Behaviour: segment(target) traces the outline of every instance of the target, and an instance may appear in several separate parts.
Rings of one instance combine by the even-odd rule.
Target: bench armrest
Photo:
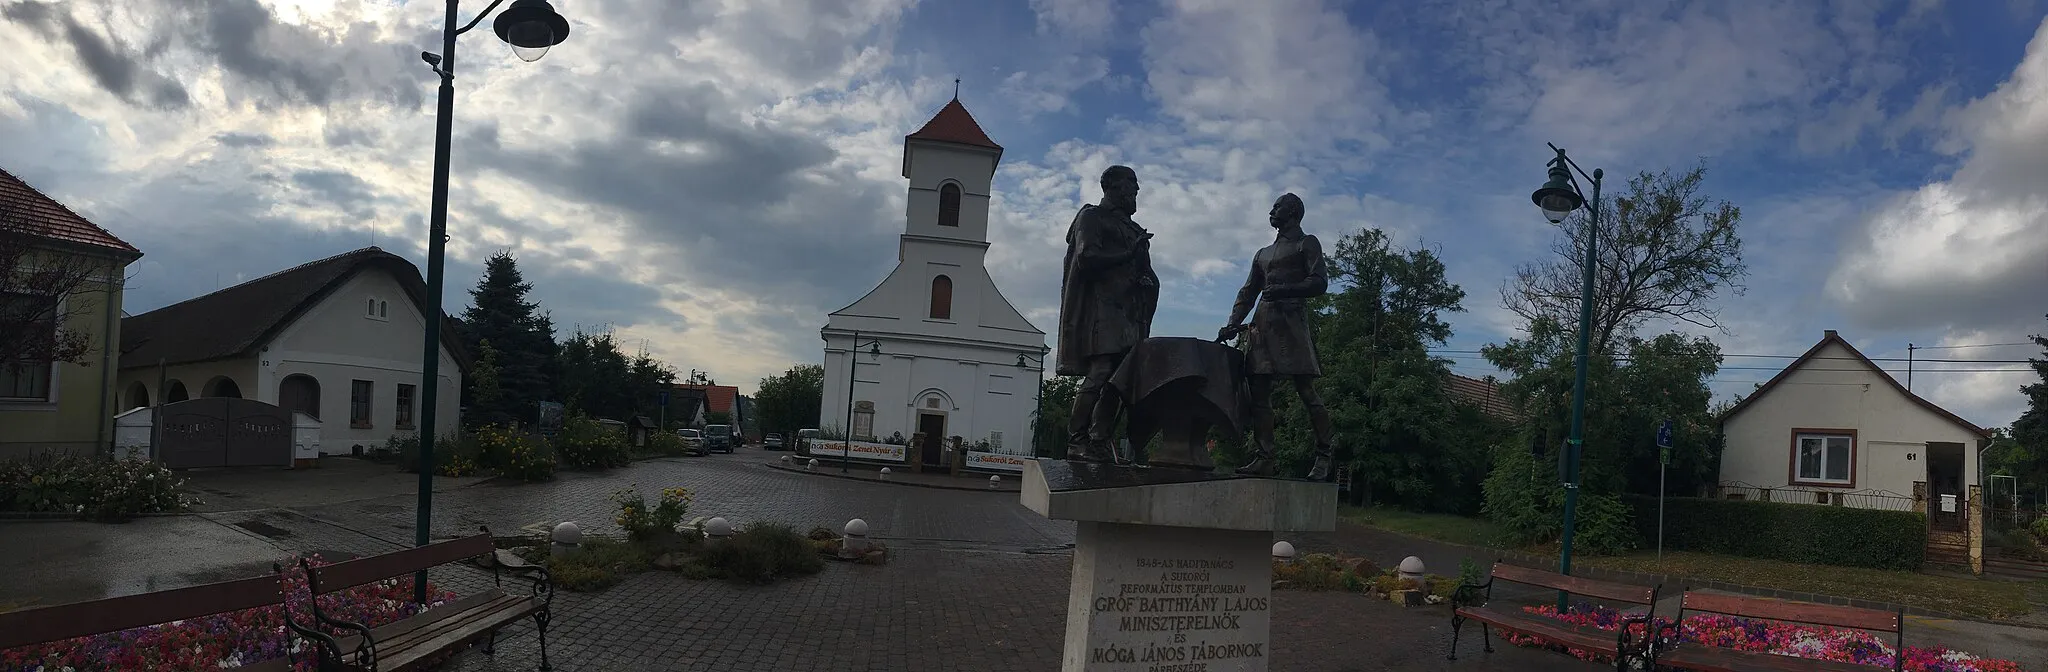
[[[1451,602],[1454,609],[1476,604],[1485,604],[1487,595],[1494,580],[1490,577],[1485,583],[1463,583],[1455,589],[1451,597]]]
[[[345,655],[337,638],[319,629],[320,624],[354,630],[361,635],[361,640],[356,647],[357,667],[374,670],[375,653],[374,642],[367,627],[350,622],[327,618],[318,607],[318,598],[309,594],[307,598],[314,620],[302,626],[293,618],[289,604],[289,595],[280,605],[285,623],[290,631],[305,639],[313,645],[317,660],[331,661],[338,665]],[[282,575],[283,570],[281,564],[273,563],[274,570]],[[302,567],[310,571],[310,565],[301,558]],[[327,669],[328,665],[322,664],[319,669]]]
[[[524,562],[502,548],[485,557],[494,574],[494,582],[502,585],[502,573],[522,574],[532,582],[531,589],[532,596],[543,599],[544,604],[551,606],[553,591],[551,575],[543,565]]]

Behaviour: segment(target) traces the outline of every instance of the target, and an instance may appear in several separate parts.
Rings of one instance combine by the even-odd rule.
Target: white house
[[[1767,490],[1772,501],[1826,503],[1877,508],[1904,508],[1899,498],[1912,498],[1916,481],[1927,483],[1925,496],[1937,513],[1944,494],[1964,498],[1977,481],[1979,452],[1992,434],[1910,391],[1830,329],[1819,343],[1723,415],[1721,422],[1726,441],[1719,476],[1724,492],[1732,488],[1752,498]]]
[[[850,425],[854,438],[886,439],[898,433],[907,438],[923,431],[928,444],[911,448],[908,458],[938,464],[940,440],[957,435],[968,445],[987,440],[993,453],[1030,454],[1030,420],[1035,408],[1046,348],[1044,335],[1001,294],[984,266],[988,243],[990,189],[1003,148],[991,141],[956,98],[916,132],[906,136],[902,174],[909,180],[905,232],[900,236],[898,266],[876,287],[847,307],[831,313],[820,335],[825,342],[823,405],[819,427],[843,431]]]
[[[122,351],[117,385],[123,410],[203,396],[249,398],[321,419],[321,453],[340,454],[379,445],[394,436],[418,432],[426,288],[416,267],[405,259],[373,246],[306,264],[122,320]],[[446,436],[459,427],[461,381],[466,364],[451,323],[443,323],[435,433]]]

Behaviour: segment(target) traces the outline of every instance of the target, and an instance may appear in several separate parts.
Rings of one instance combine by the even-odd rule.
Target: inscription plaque
[[[1268,670],[1271,595],[1270,532],[1199,529],[1082,521],[1078,523],[1075,562],[1062,670],[1073,672],[1239,672]]]

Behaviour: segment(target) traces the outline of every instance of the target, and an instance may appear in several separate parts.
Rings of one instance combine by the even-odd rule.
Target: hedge
[[[1827,505],[1674,497],[1665,499],[1663,542],[1666,549],[1738,556],[1812,564],[1906,570],[1919,570],[1924,558],[1927,530],[1926,516],[1918,512],[1863,509]],[[1643,536],[1645,548],[1655,548],[1658,522],[1656,497],[1630,496],[1624,498],[1633,510],[1636,528]]]

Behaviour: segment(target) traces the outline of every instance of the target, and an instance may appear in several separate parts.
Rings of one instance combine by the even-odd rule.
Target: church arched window
[[[958,227],[959,223],[961,192],[960,188],[956,183],[948,182],[941,186],[938,222],[940,226]]]
[[[934,319],[946,320],[951,319],[950,313],[953,291],[953,283],[947,275],[939,275],[933,278],[931,285],[929,318]]]

